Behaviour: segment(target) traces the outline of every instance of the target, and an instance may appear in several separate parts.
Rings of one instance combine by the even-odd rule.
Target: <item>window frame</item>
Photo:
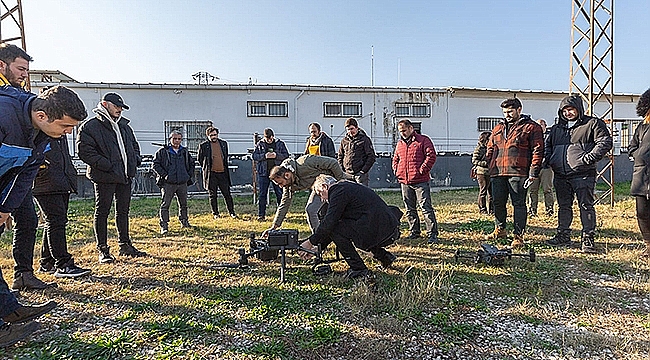
[[[259,101],[251,100],[247,102],[247,117],[288,117],[288,101]],[[274,105],[280,105],[284,106],[284,112],[281,114],[271,114],[270,108]],[[254,108],[260,108],[264,105],[264,113],[256,113],[251,110]]]
[[[361,117],[363,113],[363,106],[362,102],[350,101],[343,101],[339,102],[323,102],[323,117],[328,118],[340,118]],[[339,107],[340,111],[339,113],[335,114],[328,113],[328,107],[332,107],[334,106]],[[357,110],[355,114],[345,112],[346,106],[355,106]]]
[[[421,103],[423,102],[396,102],[394,106],[396,116],[402,117],[421,118],[431,118],[431,104],[427,102]],[[415,114],[414,107],[422,107],[426,107],[425,114]],[[408,109],[408,114],[398,113],[398,108],[404,108]]]
[[[499,122],[503,120],[503,117],[491,116],[480,116],[478,117],[477,118],[477,131],[481,132],[486,131],[492,131],[492,130]],[[483,127],[481,125],[486,123],[491,125],[491,128]]]

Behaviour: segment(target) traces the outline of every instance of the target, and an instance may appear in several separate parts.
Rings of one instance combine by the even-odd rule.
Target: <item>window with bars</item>
[[[165,139],[163,143],[168,143],[169,136],[173,130],[179,130],[183,135],[183,140],[182,145],[186,147],[193,152],[197,151],[199,144],[207,139],[205,132],[206,128],[213,125],[212,121],[206,120],[176,120],[172,121],[164,121],[165,131]]]
[[[492,131],[492,129],[504,118],[498,117],[478,117],[477,120],[477,130],[481,132],[484,131]]]
[[[288,117],[288,102],[276,101],[248,101],[247,104],[248,109],[247,116],[250,117]]]
[[[621,122],[620,141],[620,152],[627,152],[631,140],[633,136],[637,126],[642,122],[642,120],[636,119],[616,119],[615,122]]]
[[[430,104],[426,103],[395,103],[395,112],[396,116],[421,117],[431,117]]]
[[[323,102],[324,117],[357,117],[362,116],[362,102]]]

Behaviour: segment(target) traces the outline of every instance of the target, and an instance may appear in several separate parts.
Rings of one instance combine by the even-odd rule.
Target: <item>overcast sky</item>
[[[245,83],[251,80],[258,83],[371,85],[371,47],[374,46],[374,84],[382,86],[461,86],[509,89],[568,90],[571,47],[571,0],[480,0],[378,1],[340,0],[267,1],[74,0],[23,0],[23,8],[28,53],[35,58],[31,69],[59,70],[81,82],[170,83],[193,83],[192,74],[204,70],[221,79],[216,82]],[[650,2],[646,0],[626,0],[615,3],[615,91],[639,93],[650,87],[648,65],[650,49],[646,41],[650,34]]]

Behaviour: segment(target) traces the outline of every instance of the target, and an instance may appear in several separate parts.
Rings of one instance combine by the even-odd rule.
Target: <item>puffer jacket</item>
[[[579,96],[567,96],[561,101],[558,113],[558,123],[551,127],[546,138],[544,162],[544,166],[552,168],[555,176],[572,178],[570,177],[596,176],[597,162],[603,158],[613,146],[612,137],[605,123],[597,118],[585,115],[582,100]],[[568,121],[562,114],[562,109],[568,106],[575,107],[578,111],[578,118],[572,126]]]
[[[270,171],[266,157],[266,154],[271,146],[262,138],[257,144],[252,155],[253,159],[256,163],[257,176],[268,177]],[[272,159],[275,166],[280,165],[282,161],[283,161],[289,157],[289,153],[284,142],[279,139],[274,139],[273,148],[277,158]]]
[[[118,143],[117,137],[109,121],[108,115],[98,111],[96,116],[87,120],[80,125],[76,144],[79,158],[88,165],[86,176],[95,183],[108,183],[127,184],[130,178],[135,177],[138,167],[141,163],[140,147],[127,118],[119,117],[118,124],[124,145],[127,159],[127,171],[125,175],[125,169]]]
[[[352,137],[348,133],[341,141],[338,153],[338,161],[344,171],[349,174],[356,174],[360,172],[368,173],[375,161],[376,155],[371,140],[362,129],[359,129],[356,136]]]
[[[10,213],[22,204],[25,196],[31,188],[39,167],[43,162],[45,158],[44,154],[51,138],[44,133],[39,131],[34,138],[34,129],[31,120],[30,104],[36,96],[26,91],[9,86],[0,86],[0,192],[0,212]]]
[[[544,153],[544,137],[542,131],[541,126],[531,119],[529,115],[522,114],[519,119],[507,129],[504,119],[493,128],[492,134],[488,142],[487,149],[486,158],[489,164],[489,170],[490,176],[494,177],[499,176],[538,177],[542,165]]]
[[[34,181],[33,192],[33,196],[44,195],[77,193],[77,173],[70,156],[69,152],[67,136],[65,135],[57,139],[51,139],[50,144],[50,150],[45,153],[45,161],[40,167]]]
[[[392,161],[392,168],[399,183],[404,184],[416,184],[430,181],[430,172],[436,160],[436,152],[433,144],[429,137],[414,132],[409,140],[400,139],[397,143]]]
[[[472,155],[472,163],[476,170],[476,174],[483,175],[489,174],[488,162],[485,157],[487,150],[487,144],[478,143]]]
[[[642,123],[637,126],[637,127],[628,147],[628,153],[634,160],[634,169],[631,184],[630,194],[634,196],[642,196],[650,200],[650,124]]]

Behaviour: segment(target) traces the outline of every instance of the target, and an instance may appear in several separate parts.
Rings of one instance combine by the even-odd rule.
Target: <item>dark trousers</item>
[[[62,268],[72,265],[73,261],[72,255],[67,251],[66,234],[66,226],[68,219],[67,215],[69,200],[69,193],[59,194],[36,195],[35,198],[43,214],[45,222],[42,239],[42,244],[40,264],[44,265],[48,264],[53,265],[57,268]]]
[[[492,213],[493,211],[492,188],[491,189],[490,174],[477,174],[477,181],[479,185],[479,192],[477,201],[480,212]]]
[[[321,249],[325,249],[331,242],[334,242],[338,251],[352,270],[361,270],[367,268],[357,251],[355,245],[360,247],[362,242],[358,234],[353,230],[355,227],[355,220],[341,220],[334,228],[329,238],[324,240],[321,244]],[[374,259],[382,260],[389,256],[389,252],[384,249],[384,247],[390,245],[393,241],[389,238],[391,234],[386,235],[387,241],[378,240],[376,245],[369,249],[361,249],[372,252]]]
[[[217,215],[219,214],[217,198],[217,189],[219,189],[226,203],[228,210],[230,214],[235,214],[234,209],[234,205],[230,190],[228,179],[226,173],[218,173],[211,171],[209,175],[208,187],[208,191],[210,203],[213,215]]]
[[[282,196],[282,190],[279,186],[272,182],[268,176],[257,176],[259,190],[258,195],[258,216],[265,216],[267,204],[268,194],[269,187],[271,186],[276,196],[277,204],[279,204],[281,200]]]
[[[10,314],[19,308],[20,306],[15,296],[9,289],[8,285],[4,279],[0,268],[0,326],[4,324],[2,318]]]
[[[130,245],[131,241],[129,235],[129,212],[131,196],[131,179],[129,179],[128,184],[102,183],[94,183],[95,199],[94,228],[98,249],[105,249],[107,246],[107,224],[109,213],[114,198],[115,204],[116,214],[115,218],[118,235],[118,245]]]
[[[636,214],[638,225],[644,240],[646,242],[650,241],[650,200],[643,196],[635,196],[636,204]]]
[[[29,190],[20,206],[12,213],[14,220],[14,228],[12,250],[15,263],[14,271],[16,278],[20,273],[27,272],[33,272],[33,257],[35,245],[38,222],[38,218],[33,200],[32,191]]]
[[[406,208],[407,220],[409,224],[409,229],[412,234],[421,234],[420,222],[417,210],[418,205],[422,210],[424,217],[425,223],[429,236],[434,235],[438,236],[438,225],[434,210],[431,203],[430,186],[429,182],[423,182],[425,183],[411,184],[400,184],[401,186],[402,198]]]
[[[518,235],[522,235],[525,231],[527,220],[526,197],[527,192],[523,185],[527,177],[520,177],[514,176],[510,177],[504,176],[491,177],[493,202],[494,206],[495,224],[498,229],[505,229],[507,216],[506,204],[509,196],[513,205],[514,211],[514,234]]]
[[[594,235],[596,226],[596,215],[594,206],[595,198],[594,194],[595,182],[595,177],[591,176],[568,178],[555,176],[553,183],[555,188],[558,205],[558,225],[557,229],[558,233],[570,233],[570,229],[573,218],[573,211],[572,207],[574,198],[577,198],[579,207],[583,234],[587,234]]]
[[[160,210],[160,225],[164,227],[168,225],[170,217],[169,210],[173,198],[176,194],[179,210],[179,219],[181,223],[188,220],[188,208],[187,201],[188,197],[187,188],[187,183],[181,184],[166,184],[161,188],[162,200]]]

